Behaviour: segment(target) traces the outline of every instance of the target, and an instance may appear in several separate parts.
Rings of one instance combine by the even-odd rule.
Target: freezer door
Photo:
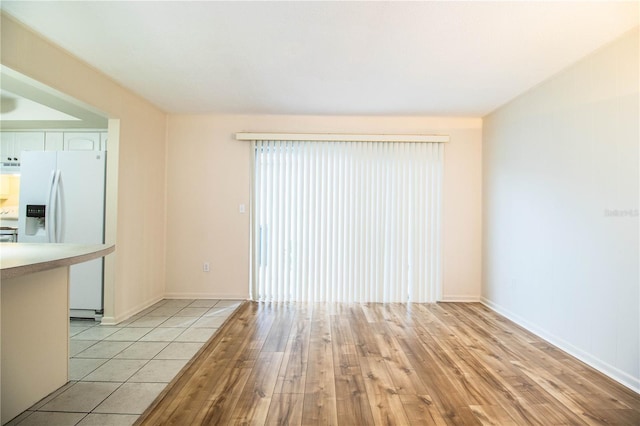
[[[47,243],[47,227],[51,226],[51,223],[44,223],[45,228],[38,228],[38,226],[29,226],[30,232],[26,234],[26,205],[46,205],[51,191],[52,174],[56,169],[56,152],[49,152],[26,151],[22,153],[20,172],[21,170],[18,224],[18,241],[22,243]]]
[[[62,243],[90,244],[100,244],[104,242],[105,176],[106,153],[98,151],[60,151],[57,158],[57,166],[60,171],[60,180],[59,195],[62,199],[61,226]],[[102,309],[103,282],[103,263],[102,258],[72,266],[70,272],[70,309],[81,309],[98,310]]]

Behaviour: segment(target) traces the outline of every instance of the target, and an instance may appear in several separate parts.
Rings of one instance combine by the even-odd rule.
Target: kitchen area
[[[3,174],[0,177],[0,242],[4,242],[13,243],[17,242],[18,230],[18,211],[19,193],[20,177],[19,173]]]
[[[105,182],[108,133],[106,129],[87,129],[77,130],[55,129],[0,131],[0,221],[1,243],[43,243],[102,244],[104,239]],[[71,317],[94,319],[99,319],[102,312],[102,259],[75,266],[71,269]]]
[[[105,202],[108,141],[108,121],[105,115],[13,70],[3,66],[0,70],[2,85],[0,89],[0,242],[4,246],[17,243],[58,244],[103,244],[105,240]],[[99,320],[103,311],[103,262],[101,258],[90,265],[78,265],[71,270],[71,317]]]
[[[0,132],[0,242],[17,242],[18,232],[18,219],[19,203],[20,181],[20,160],[22,151],[39,148],[37,141],[32,141],[38,137],[33,138],[31,132],[21,133],[16,144],[16,132],[3,132]],[[7,108],[5,99],[2,98],[3,111]],[[4,112],[0,117],[4,118]]]
[[[69,318],[79,318],[95,324],[102,318],[104,302],[104,257],[115,250],[114,244],[105,244],[106,183],[108,142],[108,121],[104,115],[6,67],[0,67],[2,82],[0,93],[0,299],[1,308],[0,361],[1,393],[0,415],[2,424],[68,381],[69,335]]]

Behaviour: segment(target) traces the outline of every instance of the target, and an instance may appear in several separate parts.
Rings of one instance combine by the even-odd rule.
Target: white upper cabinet
[[[64,149],[64,145],[63,132],[45,132],[45,151],[61,151]]]
[[[91,151],[97,151],[101,150],[100,147],[101,136],[99,132],[64,132],[63,150],[78,151],[76,150]]]
[[[107,132],[103,132],[101,133],[100,134],[100,150],[103,151],[107,151],[108,134]]]
[[[108,133],[104,131],[77,131],[54,130],[50,131],[12,131],[0,132],[0,162],[6,166],[17,166],[20,162],[20,152],[25,151],[61,151],[65,150],[76,151],[80,150],[85,151],[106,151],[107,147]]]
[[[14,149],[13,151],[15,136],[15,132],[0,132],[0,162],[5,163],[10,162],[14,162],[13,158]],[[14,161],[17,162],[17,159]]]
[[[26,151],[40,151],[44,150],[45,143],[44,132],[2,132],[0,138],[0,158],[3,163],[20,163],[21,152]]]

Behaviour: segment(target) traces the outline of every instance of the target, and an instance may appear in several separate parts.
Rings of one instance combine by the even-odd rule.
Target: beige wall
[[[483,141],[484,200],[483,299],[486,303],[562,348],[638,391],[640,387],[640,347],[639,204],[639,35],[637,29],[598,51],[486,117]],[[606,212],[622,211],[626,216],[612,216]]]
[[[113,266],[107,280],[113,283],[107,290],[105,307],[107,319],[115,321],[125,318],[165,295],[185,297],[246,297],[248,293],[249,214],[238,214],[238,204],[250,204],[250,155],[248,143],[234,141],[233,134],[238,131],[328,132],[363,133],[446,133],[452,137],[445,153],[444,225],[444,298],[451,300],[477,300],[480,293],[480,253],[481,119],[418,117],[309,117],[287,116],[170,116],[168,128],[164,113],[95,70],[11,19],[2,15],[2,64],[106,113],[110,119],[110,159],[111,182],[117,186],[117,196],[109,195],[116,212],[108,220],[110,229],[117,228],[110,240],[116,242],[117,250],[106,263]],[[201,272],[204,261],[211,262],[211,273]]]
[[[117,224],[117,231],[109,239],[117,244],[116,252],[107,263],[113,267],[106,297],[105,316],[111,321],[121,319],[136,312],[164,295],[165,217],[165,167],[166,115],[143,99],[128,91],[102,74],[3,14],[1,24],[1,64],[102,111],[110,118],[119,120],[120,135],[112,135],[110,130],[110,144],[117,143],[108,160],[112,164],[117,164],[117,176],[110,175],[107,180],[117,186],[117,204],[108,221],[111,225]]]
[[[175,297],[248,297],[249,269],[249,214],[239,214],[239,204],[250,205],[250,143],[234,140],[234,134],[239,131],[345,133],[432,133],[449,134],[452,138],[445,151],[443,246],[444,252],[444,298],[451,300],[478,300],[480,295],[481,229],[481,119],[412,117],[328,117],[304,116],[170,115],[168,120],[167,237],[166,294]],[[202,262],[211,262],[211,272],[202,272]]]

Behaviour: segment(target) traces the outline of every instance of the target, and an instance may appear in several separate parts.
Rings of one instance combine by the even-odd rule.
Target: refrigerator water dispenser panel
[[[27,205],[26,208],[26,217],[44,218],[46,213],[46,205]]]
[[[30,236],[41,235],[45,235],[45,227],[46,205],[39,205],[27,204],[26,209],[25,234]]]

